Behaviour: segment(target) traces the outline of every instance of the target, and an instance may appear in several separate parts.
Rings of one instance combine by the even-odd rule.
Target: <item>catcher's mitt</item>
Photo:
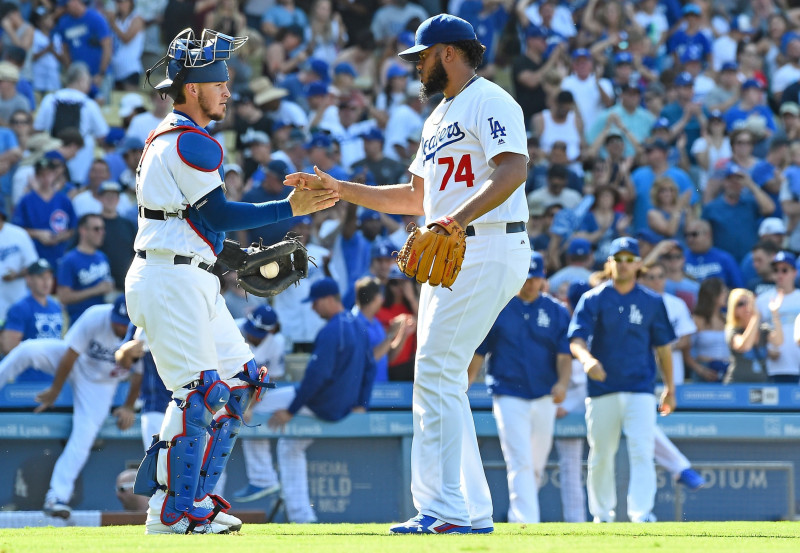
[[[432,286],[441,285],[449,290],[460,271],[466,248],[466,233],[459,223],[449,217],[444,217],[420,229],[412,224],[411,233],[397,257],[397,265],[406,276],[413,277],[420,283],[428,282]],[[430,230],[435,225],[442,227],[448,234],[439,234]]]
[[[253,244],[246,250],[242,250],[237,242],[230,240],[225,240],[222,252],[218,256],[217,260],[229,268],[237,272],[237,284],[249,293],[263,297],[270,297],[276,295],[301,279],[308,277],[308,265],[309,259],[306,248],[294,237],[287,236],[283,241],[270,246],[265,246],[261,243]],[[268,278],[262,273],[262,266],[269,275],[270,269],[275,273],[275,264],[268,268],[274,262],[277,266],[277,273]]]

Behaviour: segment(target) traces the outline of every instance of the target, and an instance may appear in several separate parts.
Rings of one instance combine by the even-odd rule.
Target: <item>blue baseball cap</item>
[[[575,238],[570,241],[565,254],[572,256],[583,256],[591,254],[591,243],[587,240],[583,238]]]
[[[714,109],[709,112],[708,118],[709,120],[713,119],[717,119],[722,120],[724,119],[722,111],[718,109]]]
[[[117,324],[125,325],[127,326],[130,322],[124,294],[122,294],[114,301],[111,313],[111,322]]]
[[[311,286],[309,296],[301,302],[306,303],[311,302],[329,296],[335,296],[340,294],[339,288],[335,280],[329,277],[325,277],[315,282]]]
[[[125,129],[120,127],[111,127],[108,134],[103,139],[105,143],[110,146],[116,147],[124,140],[125,136]]]
[[[536,24],[532,23],[526,28],[526,38],[547,38],[548,33],[546,28]]]
[[[53,271],[52,265],[44,258],[40,258],[31,264],[27,267],[27,275],[38,275],[43,273],[47,271]]]
[[[572,59],[577,59],[583,57],[591,58],[591,55],[589,50],[585,48],[579,48],[575,50],[574,50],[571,55]]]
[[[676,76],[674,82],[674,86],[692,86],[694,81],[694,77],[689,72],[683,71]]]
[[[382,131],[377,127],[372,127],[366,132],[361,135],[361,138],[365,140],[373,140],[384,141],[384,135]]]
[[[533,250],[531,257],[530,264],[527,277],[528,279],[535,278],[545,278],[545,269],[543,256],[539,253]]]
[[[787,31],[781,38],[781,43],[780,48],[781,52],[785,54],[788,46],[791,41],[800,39],[800,33],[793,31]]]
[[[436,44],[443,44],[469,40],[478,40],[474,30],[470,23],[463,19],[449,14],[440,14],[423,21],[417,29],[415,36],[415,45],[399,53],[399,57],[407,61],[414,62],[419,61],[419,53]]]
[[[389,67],[387,74],[387,79],[390,79],[400,77],[408,77],[409,73],[406,68],[399,65],[394,64]]]
[[[797,260],[794,254],[788,251],[784,251],[780,251],[776,254],[771,263],[773,266],[779,263],[784,263],[788,264],[795,269]]]
[[[686,4],[682,10],[683,15],[697,15],[697,16],[701,15],[701,9],[699,5],[693,4]]]
[[[755,31],[752,25],[751,19],[748,15],[744,14],[740,14],[733,17],[730,24],[730,29],[736,31],[741,32],[747,34],[751,34]]]
[[[398,45],[402,45],[408,48],[414,45],[415,41],[415,35],[413,31],[408,30],[402,32],[397,35],[397,41]]]
[[[107,180],[102,182],[98,187],[97,191],[99,195],[106,192],[114,192],[121,193],[123,189],[122,185],[115,181],[111,180]]]
[[[353,77],[357,77],[357,73],[354,67],[350,63],[346,62],[341,62],[334,67],[334,75],[346,74]]]
[[[659,117],[661,118],[657,119],[653,125],[652,130],[654,130],[664,128],[669,128],[670,126],[669,120],[665,117]]]
[[[268,163],[266,167],[266,171],[275,175],[282,181],[286,176],[289,172],[289,168],[286,162],[282,160],[278,159],[274,159]]]
[[[258,339],[262,339],[271,331],[276,327],[278,320],[277,313],[268,305],[262,305],[247,315],[247,319],[244,325],[245,332]]]
[[[373,244],[371,248],[371,259],[382,258],[393,258],[393,252],[397,251],[394,245],[387,240],[380,239],[376,239]]]
[[[580,280],[574,281],[569,285],[567,292],[567,300],[573,309],[575,307],[583,294],[592,289],[588,282],[584,280]]]
[[[739,165],[735,163],[731,162],[726,165],[723,172],[724,177],[729,177],[735,175],[745,176],[749,174],[744,168]]]
[[[636,239],[628,237],[623,237],[615,239],[611,244],[609,251],[609,256],[613,256],[623,251],[628,252],[638,257],[640,253],[638,241]]]
[[[330,71],[329,64],[325,61],[321,59],[317,58],[312,58],[308,60],[304,66],[304,69],[315,73],[323,80],[327,81],[330,77],[329,73]]]
[[[306,145],[306,149],[310,149],[315,147],[326,148],[326,149],[331,147],[333,143],[333,139],[329,134],[325,133],[316,133],[311,136],[309,141]]]
[[[321,81],[315,81],[308,84],[306,88],[305,93],[306,97],[309,97],[325,95],[328,93],[328,86],[325,82]]]
[[[721,67],[721,71],[738,71],[739,68],[738,63],[731,61],[727,62],[724,62]]]
[[[312,225],[313,221],[311,216],[307,215],[303,215],[301,216],[297,216],[293,217],[290,221],[291,225],[291,229],[299,225]]]
[[[367,221],[374,220],[380,220],[381,216],[379,212],[370,209],[364,208],[359,215],[358,218],[359,223],[362,224]]]
[[[668,143],[664,139],[660,138],[656,138],[647,142],[646,142],[644,146],[646,151],[650,151],[655,149],[659,149],[665,151],[669,151],[670,147]]]
[[[651,244],[655,245],[662,241],[662,237],[654,231],[648,228],[646,228],[637,232],[636,235],[637,240]]]
[[[614,62],[616,65],[627,64],[633,64],[633,59],[632,55],[628,52],[618,52],[614,57]]]
[[[742,90],[746,90],[751,88],[755,88],[761,90],[765,89],[759,80],[755,79],[746,79],[741,86]]]

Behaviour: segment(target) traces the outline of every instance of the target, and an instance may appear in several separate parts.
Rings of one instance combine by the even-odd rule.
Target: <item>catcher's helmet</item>
[[[172,95],[185,83],[224,82],[229,78],[226,60],[231,58],[234,51],[240,47],[247,41],[249,37],[232,37],[210,29],[204,29],[198,40],[190,27],[180,32],[170,43],[167,54],[146,72],[147,82],[157,90]],[[166,63],[166,78],[154,86],[150,82],[150,73]]]

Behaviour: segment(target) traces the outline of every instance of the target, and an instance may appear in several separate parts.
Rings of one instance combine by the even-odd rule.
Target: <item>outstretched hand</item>
[[[334,191],[338,200],[340,192],[340,182],[328,174],[321,170],[316,166],[314,166],[314,174],[302,172],[298,172],[287,175],[284,181],[284,185],[293,187],[297,189],[324,190]]]
[[[330,190],[322,189],[297,188],[290,193],[288,198],[292,209],[293,216],[299,216],[308,214],[332,207],[339,199],[337,194]]]

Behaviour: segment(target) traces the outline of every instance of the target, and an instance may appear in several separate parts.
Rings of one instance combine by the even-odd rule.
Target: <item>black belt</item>
[[[188,256],[178,255],[174,255],[173,260],[174,265],[193,265],[193,258]],[[212,264],[208,264],[204,262],[200,262],[195,266],[205,271],[212,272],[214,265]],[[136,251],[136,256],[143,259],[147,258],[147,251]]]
[[[140,205],[138,208],[138,212],[139,216],[148,219],[164,221],[171,217],[181,219],[185,219],[185,211],[181,210],[173,213],[171,212],[166,212],[162,210],[152,210]]]
[[[509,234],[523,232],[526,230],[526,226],[524,222],[510,222],[506,224],[506,234]],[[466,227],[466,236],[475,236],[475,230],[474,226],[470,225]]]

